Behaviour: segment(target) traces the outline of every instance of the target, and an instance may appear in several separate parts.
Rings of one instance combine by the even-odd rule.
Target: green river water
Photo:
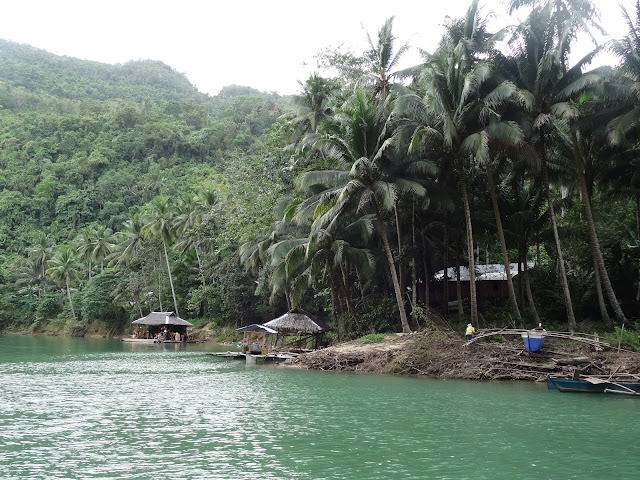
[[[544,384],[444,381],[415,378],[309,372],[270,366],[246,366],[244,361],[216,358],[204,354],[213,347],[202,345],[139,345],[104,339],[0,336],[0,479],[352,479],[640,479],[640,399],[621,396],[549,392]]]

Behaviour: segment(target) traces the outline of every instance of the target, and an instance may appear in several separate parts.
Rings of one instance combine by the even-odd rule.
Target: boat
[[[621,380],[609,378],[603,378],[591,376],[587,376],[583,378],[572,379],[555,377],[547,374],[546,378],[548,389],[554,388],[561,392],[590,393],[608,393],[640,396],[640,381],[635,381]]]
[[[534,329],[521,334],[525,347],[526,351],[533,352],[537,351],[541,349],[545,341],[546,337],[543,332],[545,331],[543,330]]]

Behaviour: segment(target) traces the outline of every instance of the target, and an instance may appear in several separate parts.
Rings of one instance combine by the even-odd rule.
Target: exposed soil
[[[546,374],[561,375],[570,375],[575,372],[592,375],[627,374],[640,375],[640,353],[614,350],[598,351],[592,346],[566,340],[548,338],[543,348],[537,352],[527,352],[520,338],[507,339],[504,343],[491,342],[483,340],[467,345],[462,336],[441,331],[432,331],[387,337],[381,342],[363,344],[355,342],[345,343],[301,355],[286,362],[287,365],[316,370],[424,375],[435,378],[489,380],[516,380],[543,381]]]

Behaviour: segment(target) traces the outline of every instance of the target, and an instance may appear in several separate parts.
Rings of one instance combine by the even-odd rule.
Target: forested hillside
[[[228,86],[215,99],[197,92],[185,77],[160,62],[143,61],[113,66],[58,56],[27,46],[0,41],[0,246],[2,269],[2,325],[37,325],[70,315],[57,290],[69,280],[77,322],[94,320],[95,316],[121,321],[140,312],[121,308],[141,300],[131,291],[117,292],[126,297],[95,312],[84,306],[84,295],[112,262],[129,223],[152,210],[151,201],[160,197],[169,206],[185,210],[200,208],[197,224],[208,235],[206,251],[216,250],[220,263],[236,248],[236,238],[261,227],[283,185],[279,168],[280,154],[269,142],[270,131],[283,112],[283,101],[247,87]],[[133,273],[149,275],[138,295],[146,295],[159,288],[170,296],[164,259],[152,253],[156,239],[151,235],[143,247],[148,250],[128,253],[134,257],[126,262],[149,262],[129,269],[121,263],[109,286],[131,282]],[[172,250],[170,261],[181,264],[186,271],[176,277],[181,284],[177,292],[186,309],[191,288],[190,275],[200,278],[200,272],[194,274],[186,245]],[[47,272],[62,246],[74,253],[57,284]],[[216,205],[216,213],[210,212],[212,205],[193,204],[193,196]],[[242,272],[237,260],[228,260],[233,270]],[[171,300],[161,306],[173,309]],[[232,212],[234,217],[224,215],[225,208]],[[159,298],[153,308],[159,309]]]
[[[525,8],[522,24],[506,32],[508,42],[498,45],[476,0],[463,18],[446,20],[441,41],[413,69],[397,70],[398,61],[409,45],[397,44],[392,17],[371,37],[366,52],[324,51],[318,57],[322,69],[305,81],[295,99],[283,98],[232,85],[215,97],[199,94],[184,76],[161,63],[146,61],[113,66],[57,56],[26,46],[0,42],[0,303],[0,327],[39,331],[122,331],[130,320],[154,310],[172,310],[196,323],[229,326],[267,320],[292,308],[302,308],[329,322],[341,339],[379,331],[408,331],[447,324],[530,326],[540,323],[559,329],[635,330],[640,308],[640,171],[638,167],[638,101],[640,10],[625,12],[629,34],[609,47],[621,64],[591,70],[590,61],[604,48],[594,44],[592,53],[572,64],[570,52],[579,32],[598,28],[598,16],[589,2],[510,2],[513,10]],[[503,277],[476,281],[486,264],[505,264]],[[447,268],[448,278],[437,280],[434,274]]]

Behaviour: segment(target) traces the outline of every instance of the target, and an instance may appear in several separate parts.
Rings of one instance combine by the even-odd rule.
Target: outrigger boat
[[[556,389],[561,392],[590,393],[610,393],[637,396],[640,396],[640,381],[636,381],[620,380],[616,379],[591,376],[586,376],[582,378],[567,379],[547,375],[546,378],[548,389]]]

